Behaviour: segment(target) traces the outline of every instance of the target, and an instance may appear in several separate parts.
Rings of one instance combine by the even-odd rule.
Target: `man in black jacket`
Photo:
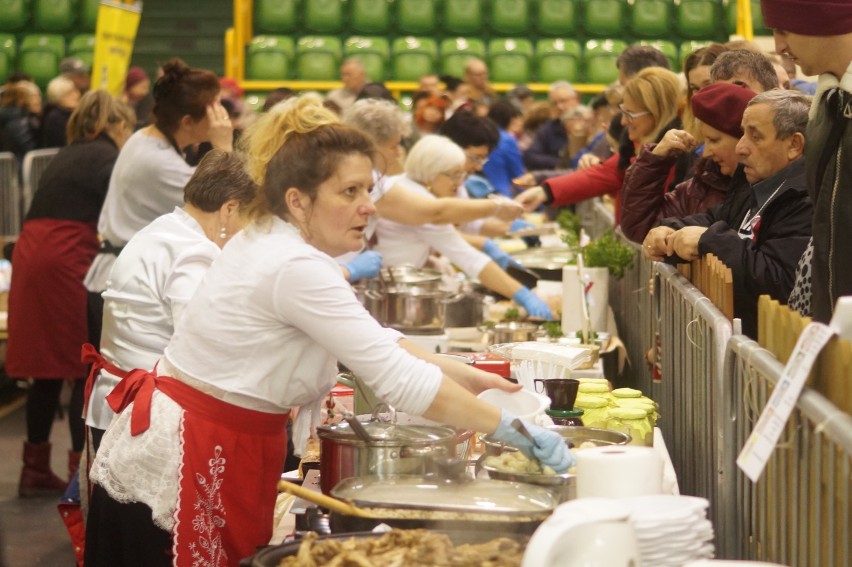
[[[734,281],[734,315],[741,318],[744,333],[755,338],[757,329],[756,308],[758,295],[767,294],[785,303],[793,286],[796,264],[811,235],[812,204],[807,194],[804,163],[805,133],[810,98],[794,91],[773,90],[758,95],[751,100],[744,113],[742,123],[744,134],[735,148],[742,163],[733,176],[732,185],[723,203],[705,212],[687,217],[664,219],[645,239],[644,246],[648,257],[668,256],[675,261],[690,261],[711,252],[731,269]]]
[[[819,322],[830,322],[838,296],[852,295],[852,267],[846,247],[852,240],[852,101],[852,3],[848,0],[761,0],[766,25],[774,30],[776,50],[799,65],[805,75],[820,75],[807,132],[809,144],[806,154],[808,188],[814,207],[812,247],[804,254],[798,270],[795,289],[790,298],[790,305]]]

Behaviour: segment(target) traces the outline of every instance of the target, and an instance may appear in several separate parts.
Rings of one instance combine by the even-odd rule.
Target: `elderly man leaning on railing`
[[[793,286],[796,264],[810,237],[812,208],[807,192],[803,154],[805,143],[804,133],[808,117],[809,97],[792,91],[774,90],[758,95],[749,102],[742,121],[744,134],[735,148],[742,164],[733,175],[732,185],[723,203],[705,212],[686,217],[665,219],[645,237],[643,248],[647,257],[675,262],[690,261],[711,252],[732,269],[734,282],[734,314],[742,319],[743,333],[756,337],[756,308],[758,295],[765,294],[786,303]]]

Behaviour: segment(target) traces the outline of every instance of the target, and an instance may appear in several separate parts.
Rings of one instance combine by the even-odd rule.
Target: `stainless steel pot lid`
[[[560,269],[574,260],[574,254],[567,248],[531,248],[520,251],[510,254],[516,261],[526,268],[543,269],[549,270],[556,269]]]
[[[456,433],[453,429],[445,426],[415,425],[382,422],[375,420],[365,421],[359,420],[375,443],[379,445],[409,445],[428,444],[444,442],[453,438]],[[358,436],[346,422],[321,426],[316,429],[319,436],[331,439],[363,443]]]
[[[424,268],[419,268],[409,265],[401,265],[381,269],[379,277],[386,282],[391,284],[395,283],[408,285],[412,285],[435,282],[441,280],[441,273],[435,270]]]
[[[481,479],[463,482],[418,476],[403,476],[392,478],[367,477],[343,479],[332,491],[333,496],[366,508],[407,508],[437,510],[464,513],[495,514],[518,516],[540,516],[549,514],[558,503],[547,488],[522,483]]]

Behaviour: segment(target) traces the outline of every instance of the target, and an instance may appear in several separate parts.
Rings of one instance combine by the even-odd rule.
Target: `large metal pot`
[[[431,471],[433,456],[452,456],[455,450],[456,432],[451,428],[442,426],[408,425],[381,422],[377,418],[362,423],[370,437],[369,441],[364,440],[345,422],[317,427],[317,432],[320,442],[320,489],[327,494],[344,478],[369,476],[390,477],[401,475],[424,474]]]
[[[530,322],[512,321],[508,322],[502,322],[495,324],[491,330],[492,336],[491,344],[497,344],[534,341],[538,336],[540,328],[538,324]]]
[[[376,318],[385,325],[403,332],[441,332],[445,326],[446,302],[452,296],[449,292],[433,289],[411,286],[409,287],[390,287],[382,291],[374,290],[368,290],[364,293],[370,301],[381,302],[380,306],[375,308],[381,316]]]
[[[446,300],[445,326],[451,328],[460,328],[479,327],[483,323],[485,316],[486,303],[493,300],[477,292],[464,292]]]

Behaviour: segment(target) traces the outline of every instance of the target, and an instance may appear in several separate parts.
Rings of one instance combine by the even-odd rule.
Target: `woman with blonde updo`
[[[574,461],[562,437],[528,423],[535,445],[511,428],[514,417],[473,397],[485,388],[518,389],[503,378],[424,351],[396,331],[380,326],[357,301],[333,257],[361,248],[368,217],[376,211],[371,202],[374,145],[367,136],[348,126],[328,122],[318,98],[302,97],[287,101],[274,121],[283,130],[279,138],[259,129],[247,147],[269,147],[273,137],[283,141],[261,173],[262,187],[248,210],[250,223],[225,246],[189,303],[155,371],[133,370],[107,399],[118,414],[107,432],[91,470],[94,487],[87,527],[86,566],[129,565],[158,566],[196,564],[235,565],[271,539],[274,507],[287,439],[285,428],[290,409],[300,405],[299,419],[317,420],[321,402],[336,383],[337,361],[354,371],[377,395],[400,410],[459,427],[492,433],[498,440],[515,445],[562,472]]]

